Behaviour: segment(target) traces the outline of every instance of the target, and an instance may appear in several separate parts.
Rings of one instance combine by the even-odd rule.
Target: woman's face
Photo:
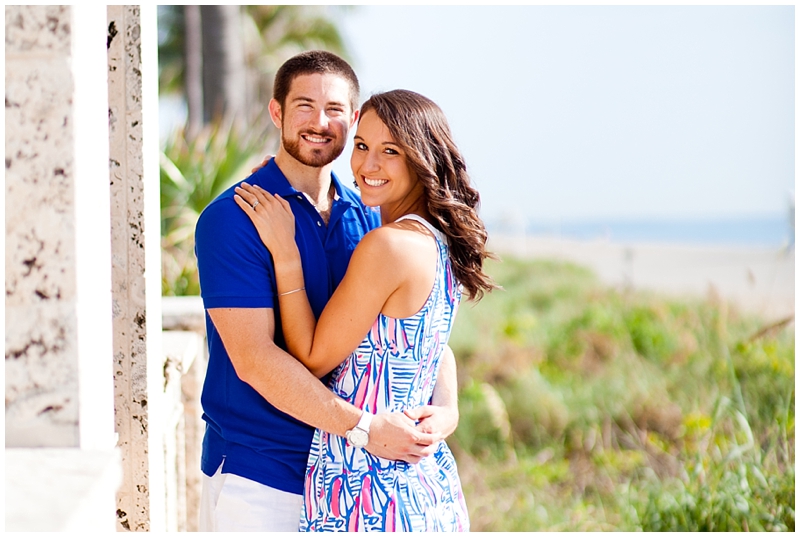
[[[423,194],[423,188],[414,172],[410,168],[404,151],[395,141],[389,130],[373,110],[369,110],[360,119],[354,139],[354,147],[351,159],[352,172],[360,190],[362,201],[369,206],[380,206],[382,215],[391,216],[398,211],[397,218],[411,209]]]

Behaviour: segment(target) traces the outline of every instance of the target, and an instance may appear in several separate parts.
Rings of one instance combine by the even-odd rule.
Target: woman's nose
[[[377,153],[373,151],[368,151],[362,165],[362,170],[366,173],[373,173],[379,170],[380,166],[379,157]]]

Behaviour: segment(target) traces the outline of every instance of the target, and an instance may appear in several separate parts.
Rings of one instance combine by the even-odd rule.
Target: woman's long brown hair
[[[372,109],[388,128],[397,144],[404,150],[410,168],[415,172],[425,191],[428,211],[434,220],[433,224],[448,237],[451,261],[454,273],[471,300],[480,300],[485,293],[498,287],[483,270],[483,260],[496,257],[485,249],[488,236],[483,223],[477,213],[480,201],[479,193],[471,185],[464,160],[454,142],[444,113],[433,101],[417,93],[406,90],[393,90],[373,95],[362,105],[361,116]]]

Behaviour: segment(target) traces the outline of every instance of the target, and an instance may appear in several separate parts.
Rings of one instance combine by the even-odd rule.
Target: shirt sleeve
[[[206,309],[225,307],[258,308],[273,308],[275,303],[275,289],[274,268],[270,254],[262,242],[252,222],[231,197],[222,197],[211,203],[200,215],[195,229],[195,250],[198,266],[201,294]]]

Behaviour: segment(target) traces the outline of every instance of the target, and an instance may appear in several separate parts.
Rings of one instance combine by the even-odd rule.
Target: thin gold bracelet
[[[294,293],[299,292],[305,290],[305,287],[300,287],[302,288],[295,289],[287,292],[281,293],[277,296],[283,296]]]

